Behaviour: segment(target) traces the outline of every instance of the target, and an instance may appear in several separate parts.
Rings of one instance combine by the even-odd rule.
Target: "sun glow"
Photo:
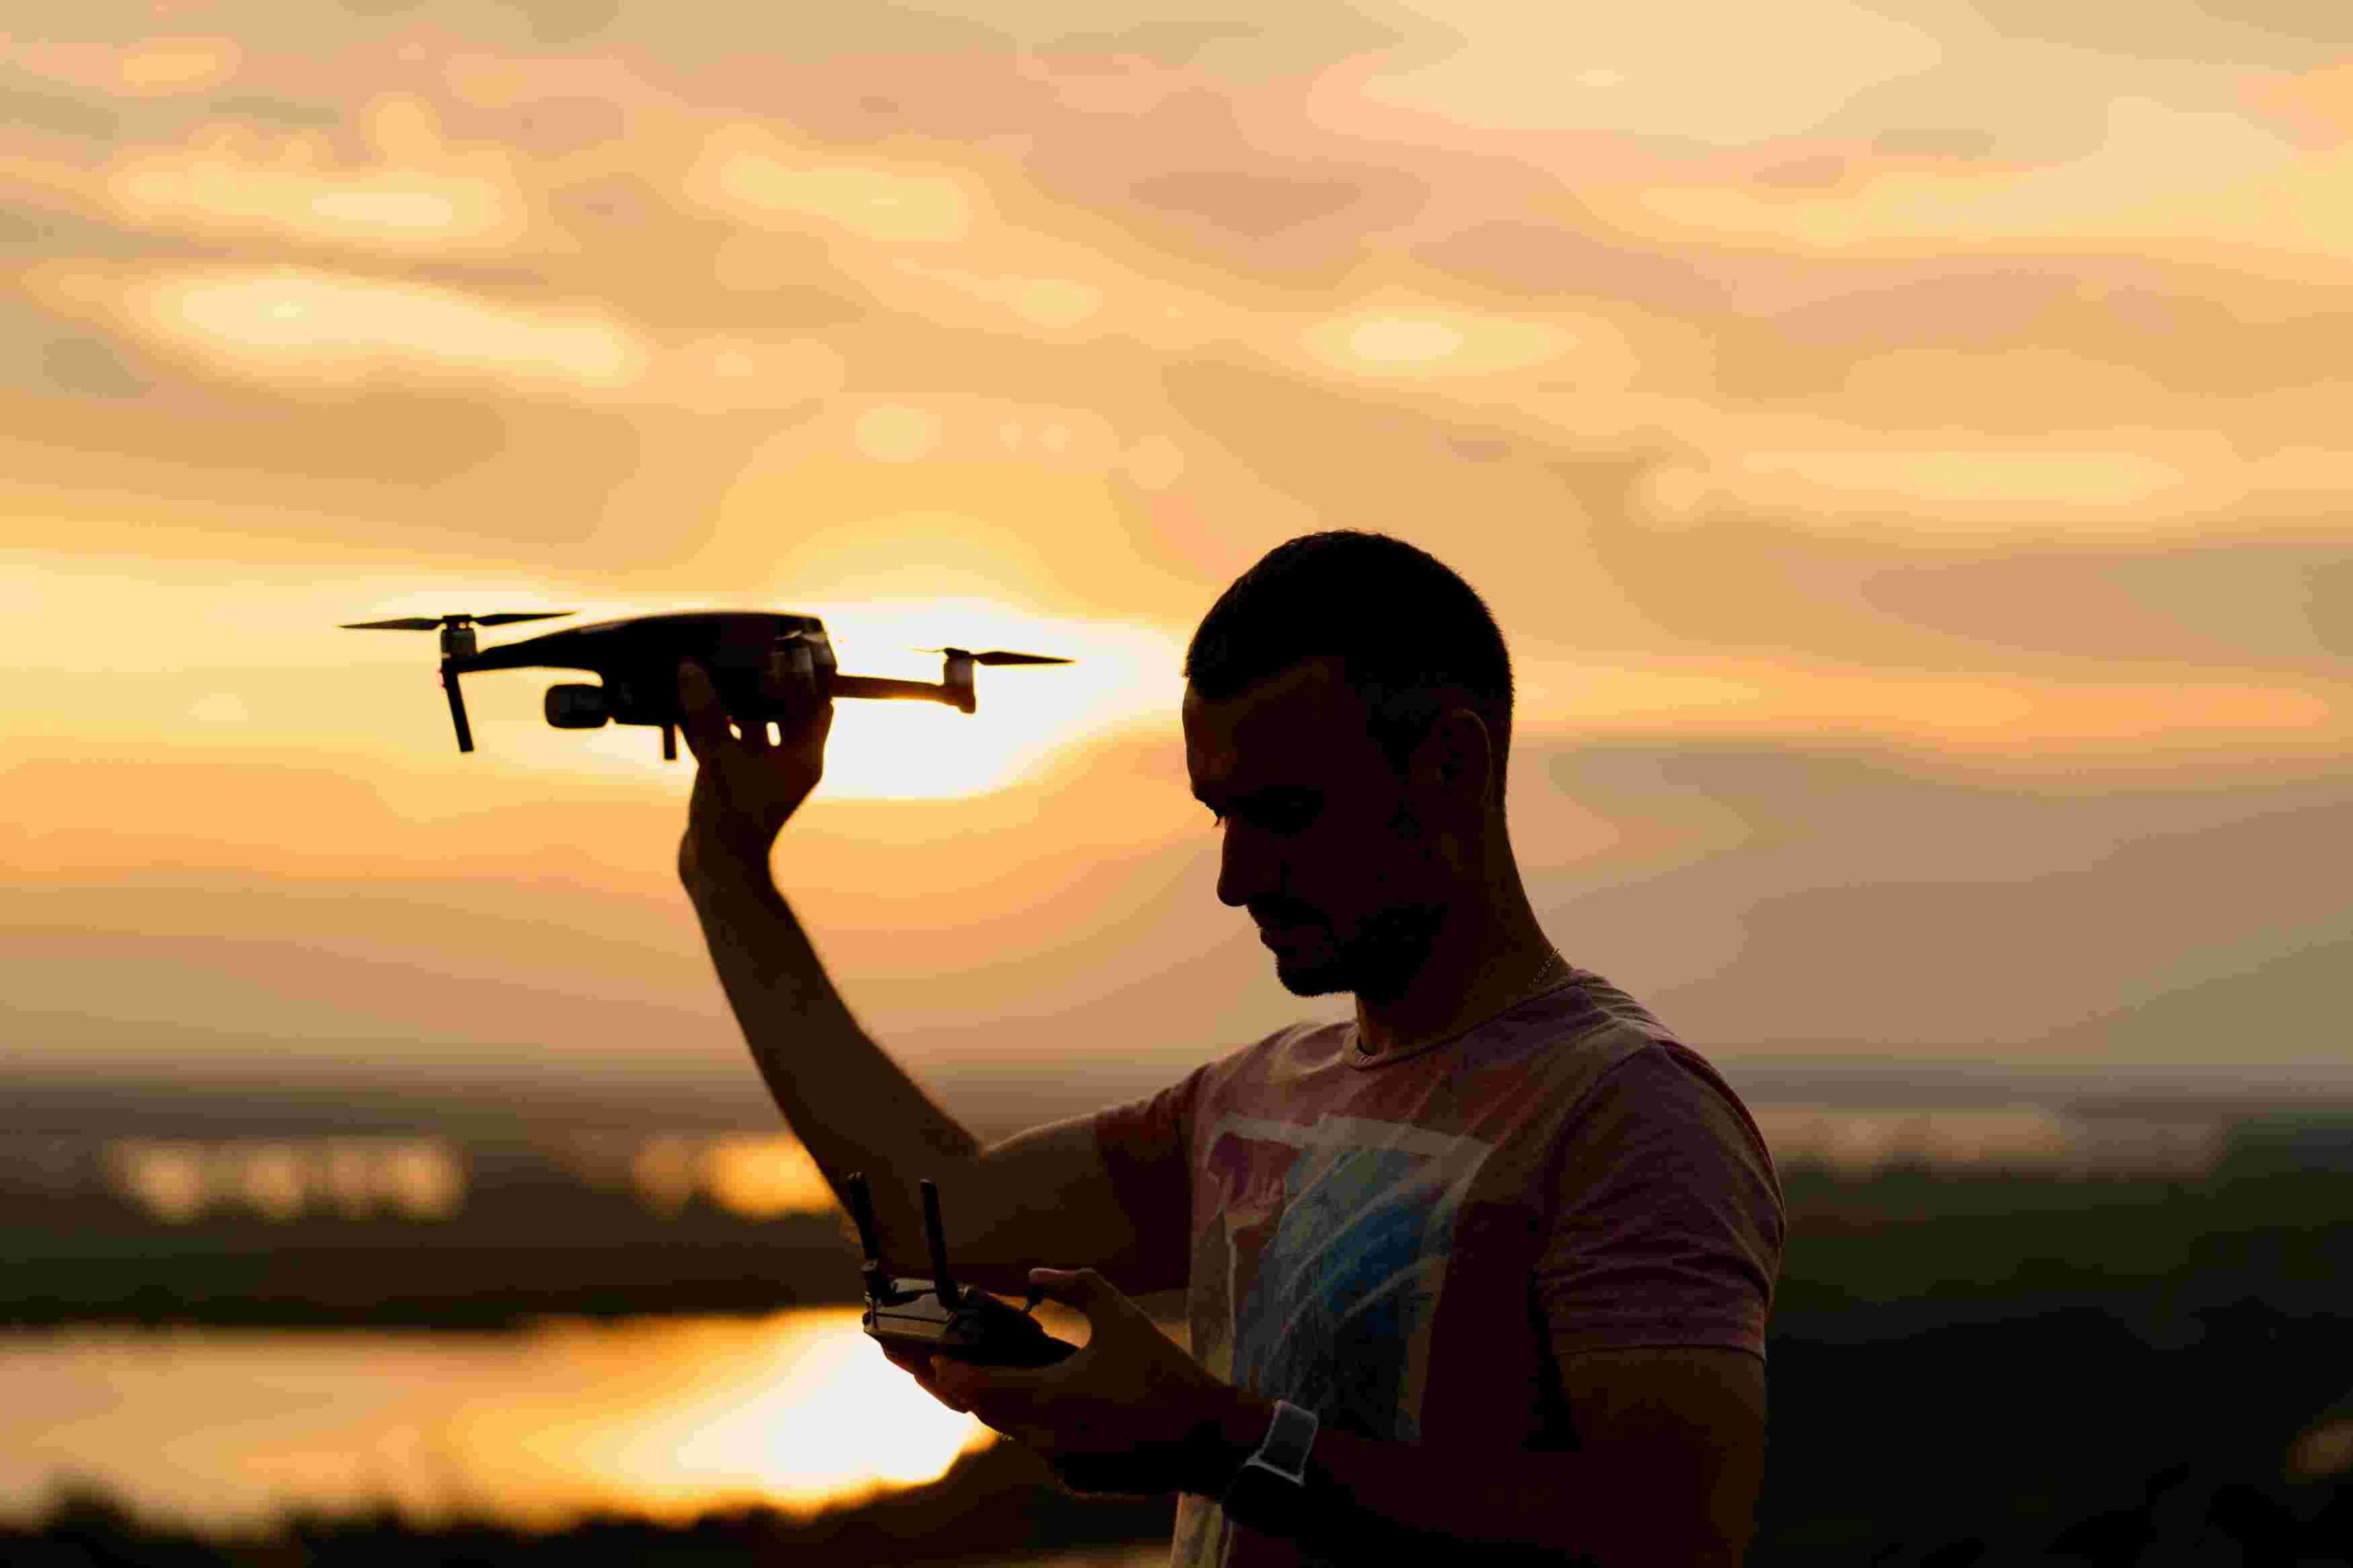
[[[388,1506],[415,1524],[487,1516],[528,1528],[560,1528],[598,1514],[685,1521],[717,1509],[762,1506],[801,1516],[936,1480],[997,1436],[971,1415],[946,1409],[887,1360],[860,1330],[857,1307],[793,1310],[761,1319],[543,1320],[518,1335],[189,1330],[159,1337],[90,1327],[38,1348],[0,1346],[0,1369],[17,1404],[14,1437],[37,1430],[39,1462],[9,1474],[0,1503],[27,1509],[26,1481],[69,1474],[161,1513],[213,1527],[250,1528],[280,1519],[290,1506],[342,1515]],[[1077,1338],[1061,1318],[1050,1331]]]
[[[880,1491],[924,1483],[943,1475],[961,1453],[987,1446],[995,1436],[971,1416],[947,1410],[886,1361],[858,1329],[857,1308],[809,1312],[763,1324],[704,1324],[675,1327],[664,1335],[674,1371],[683,1373],[673,1397],[554,1429],[551,1444],[542,1427],[540,1452],[586,1493],[608,1488],[633,1510],[660,1517],[688,1518],[718,1506],[756,1504],[801,1513],[842,1505]]]

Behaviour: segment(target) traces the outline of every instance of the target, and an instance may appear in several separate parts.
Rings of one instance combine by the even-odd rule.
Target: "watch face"
[[[1305,1494],[1304,1485],[1254,1460],[1246,1462],[1220,1502],[1235,1522],[1272,1534],[1290,1535]]]
[[[1316,1415],[1311,1411],[1285,1401],[1278,1401],[1269,1429],[1253,1459],[1294,1482],[1303,1481],[1304,1464],[1320,1424]]]

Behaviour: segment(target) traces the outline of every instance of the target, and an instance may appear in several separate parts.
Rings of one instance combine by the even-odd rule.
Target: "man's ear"
[[[1495,762],[1492,736],[1482,718],[1471,709],[1456,706],[1442,712],[1417,752],[1427,783],[1447,801],[1483,804],[1490,795]]]

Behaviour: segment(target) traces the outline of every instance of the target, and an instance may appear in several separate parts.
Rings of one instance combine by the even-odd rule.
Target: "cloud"
[[[2208,753],[2242,744],[2327,752],[2353,741],[2353,687],[2283,678],[2273,684],[2129,682],[2022,676],[1881,674],[1764,660],[1691,659],[1613,667],[1587,660],[1566,665],[1532,665],[1529,674],[1543,688],[1529,715],[1586,733],[1682,734],[1697,739],[1776,735],[1838,735],[1930,755],[1997,757],[2123,756],[2146,759],[2170,752]]]
[[[46,300],[64,312],[107,324],[210,376],[263,387],[348,393],[382,386],[444,392],[485,385],[521,400],[554,399],[702,413],[791,410],[827,395],[841,384],[845,368],[840,354],[809,335],[702,334],[656,339],[598,301],[517,300],[432,282],[297,267],[51,266],[39,270],[33,285]]]
[[[517,247],[531,227],[512,155],[498,148],[459,149],[444,141],[432,106],[415,98],[387,93],[370,104],[363,119],[371,157],[354,165],[335,163],[319,133],[301,131],[278,138],[223,124],[181,146],[123,150],[100,176],[103,193],[124,221],[138,226],[206,235],[262,236],[385,253],[431,255],[496,254]]]
[[[11,83],[0,87],[0,110],[20,137],[27,131],[40,131],[60,138],[97,142],[116,134],[124,117],[103,103],[92,103],[84,97],[42,86],[28,86]]]
[[[2194,540],[2220,528],[2287,539],[2341,540],[2347,533],[2338,500],[2353,482],[2353,453],[2321,446],[2290,446],[2249,459],[2211,427],[2059,430],[2031,444],[1947,427],[1906,430],[1800,420],[1756,420],[1705,432],[1699,439],[1715,449],[1696,460],[1665,463],[1647,476],[1635,500],[1646,518],[1674,530],[1712,513],[1770,518],[1783,527],[1862,535],[1893,544],[1945,540],[2059,547]]]
[[[996,307],[1008,316],[1049,335],[1064,335],[1098,320],[1108,299],[1104,287],[1076,278],[1010,276],[902,260],[895,265],[901,275],[940,285]]]
[[[713,133],[685,177],[683,195],[710,211],[754,225],[835,231],[856,239],[894,244],[935,245],[962,241],[972,233],[982,200],[970,183],[943,168],[847,160],[791,145],[761,127],[739,124]]]
[[[1487,380],[1536,369],[1593,389],[1622,389],[1638,373],[1631,346],[1613,324],[1597,315],[1581,318],[1558,309],[1517,319],[1435,300],[1369,301],[1313,323],[1299,335],[1302,345],[1315,362],[1347,377],[1416,381],[1468,377]]]
[[[122,292],[123,318],[155,342],[193,353],[221,370],[274,381],[349,387],[384,379],[481,378],[529,392],[551,384],[597,392],[627,388],[645,375],[648,348],[627,326],[598,307],[538,308],[506,304],[434,286],[279,267],[267,270],[166,273],[132,281]]]
[[[1155,175],[1129,185],[1128,193],[1148,207],[1195,216],[1251,239],[1262,239],[1341,214],[1358,203],[1362,193],[1349,183],[1329,179],[1312,179],[1235,171],[1193,170]]]
[[[853,426],[853,439],[859,452],[881,461],[910,461],[930,456],[939,446],[941,428],[939,417],[926,410],[892,403],[881,403],[868,409],[858,416]]]
[[[210,89],[234,78],[244,52],[236,40],[223,36],[144,39],[120,55],[118,70],[121,88],[133,96],[166,96]]]
[[[1651,626],[1643,644],[1685,640],[1691,648],[1781,660],[1799,649],[1823,665],[1894,676],[1905,672],[1989,675],[2094,684],[2191,682],[2329,694],[2346,678],[2342,654],[2329,649],[2338,621],[2336,570],[2353,552],[2341,526],[2296,538],[2274,517],[2137,537],[1979,537],[1895,526],[1825,528],[1811,517],[1718,507],[1668,528],[1639,516],[1656,471],[1635,482],[1637,513],[1597,522],[1586,544],[1593,565],[1573,576],[1577,615],[1617,638],[1634,637],[1618,606],[1630,604]],[[1524,608],[1514,632],[1524,640],[1545,623]],[[1582,637],[1557,646],[1551,656],[1577,659]]]
[[[88,91],[142,97],[170,97],[212,89],[235,77],[244,51],[233,36],[149,36],[120,45],[90,40],[0,38],[0,60],[26,73]]]
[[[1461,125],[1508,131],[1597,131],[1732,145],[1805,133],[1868,86],[1915,74],[1938,61],[1942,44],[1933,32],[1861,6],[1822,0],[1758,10],[1686,0],[1621,7],[1529,7],[1506,0],[1483,0],[1472,5],[1404,4],[1395,9],[1418,17],[1445,43],[1420,43],[1392,57],[1359,89],[1371,100]]]
[[[2003,552],[1936,562],[1893,561],[1882,563],[1859,585],[1864,598],[1910,627],[1961,635],[1988,650],[2013,649],[2105,665],[2110,671],[2136,665],[2273,667],[2329,678],[2340,676],[2353,649],[2353,545],[2244,541],[2200,549],[2124,551],[2085,548],[2056,556]]]
[[[2174,771],[2120,793],[2106,774],[2026,790],[1877,753],[1791,742],[1775,747],[1638,745],[1554,754],[1558,789],[1608,818],[1683,812],[1696,824],[1682,841],[1632,838],[1652,862],[1638,872],[1621,856],[1539,873],[1532,891],[1548,926],[1572,956],[1624,983],[1702,1051],[1832,1051],[1888,1060],[1932,1053],[2007,1061],[2206,1062],[2228,1051],[2262,1065],[2334,1058],[2304,1022],[2328,1013],[2324,962],[2300,964],[2300,984],[2265,995],[2242,986],[2245,1013],[2226,1046],[2211,1035],[2212,1008],[2143,1006],[2209,982],[2295,958],[2310,933],[2342,926],[2342,902],[2326,880],[2307,874],[2304,846],[2342,837],[2353,802],[2339,784],[2256,779],[2238,770]],[[1698,919],[1696,947],[1679,929]],[[2143,1003],[2120,1012],[2120,994]]]
[[[2347,192],[2353,184],[2353,148],[2304,149],[2243,112],[2180,107],[2141,97],[2111,98],[2102,143],[2082,156],[2053,164],[1958,166],[1901,159],[1855,163],[1833,189],[1791,191],[1724,182],[1665,181],[1593,194],[1595,210],[1606,222],[1657,243],[1697,240],[1761,245],[1813,256],[1907,256],[2024,247],[2131,254],[2124,247],[2155,247],[2167,256],[2270,277],[2338,279],[2353,251]]]

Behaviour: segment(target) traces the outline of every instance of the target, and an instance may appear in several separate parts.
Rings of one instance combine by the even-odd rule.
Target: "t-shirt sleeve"
[[[1091,1119],[1097,1148],[1119,1202],[1154,1255],[1154,1277],[1184,1281],[1189,1260],[1193,1173],[1191,1153],[1196,1109],[1207,1065],[1155,1093],[1097,1111]]]
[[[1536,1274],[1539,1302],[1555,1355],[1617,1347],[1680,1346],[1736,1347],[1764,1357],[1766,1328],[1784,1242],[1785,1218],[1779,1184],[1764,1141],[1736,1095],[1695,1051],[1663,1040],[1629,1056],[1604,1075],[1563,1130],[1548,1196],[1553,1207]]]

